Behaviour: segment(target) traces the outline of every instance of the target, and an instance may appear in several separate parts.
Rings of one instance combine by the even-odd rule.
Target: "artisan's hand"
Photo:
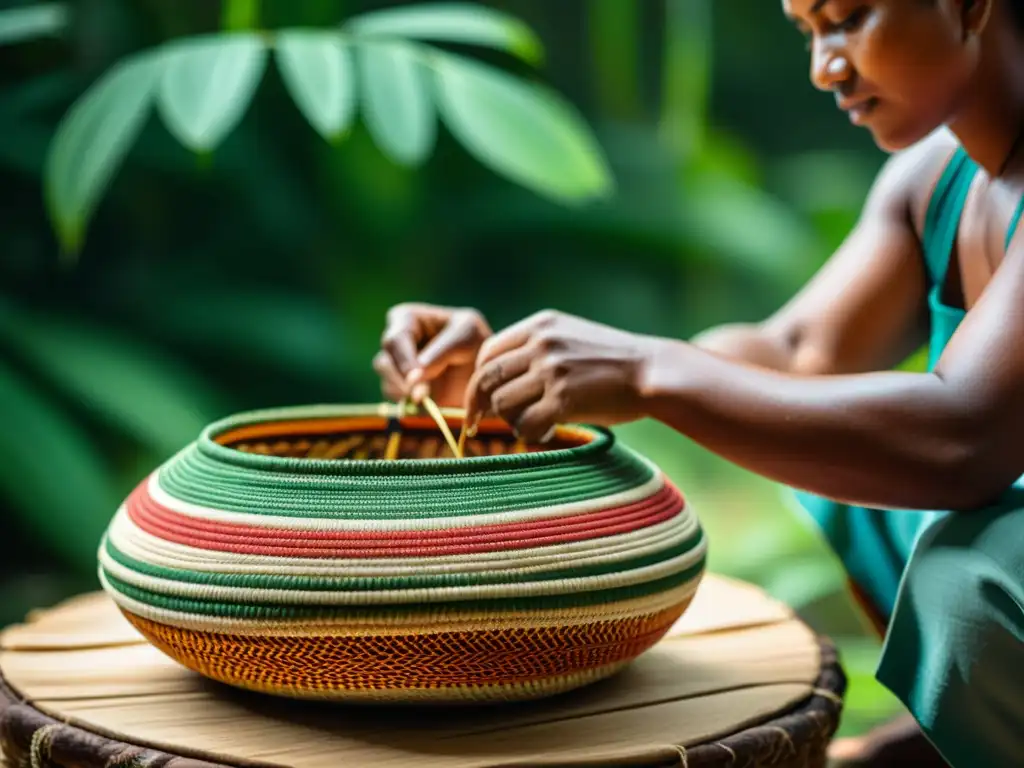
[[[457,407],[463,404],[465,390],[481,345],[492,333],[483,316],[475,310],[409,303],[395,306],[388,313],[380,351],[374,359],[374,367],[381,379],[383,396],[396,402],[407,396],[418,403],[428,391],[432,399],[441,407]]]
[[[467,418],[472,425],[485,415],[493,414],[503,418],[526,440],[546,440],[557,424],[572,421],[608,426],[642,417],[638,387],[644,366],[654,347],[655,340],[556,312],[545,310],[493,336],[484,343],[466,393]]]

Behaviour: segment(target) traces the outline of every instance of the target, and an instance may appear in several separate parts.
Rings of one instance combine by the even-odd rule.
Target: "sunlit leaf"
[[[613,182],[600,147],[579,115],[553,92],[519,80],[503,72],[454,56],[438,56],[435,63],[438,83],[438,102],[443,119],[457,139],[482,163],[499,173],[541,194],[564,201],[576,201],[608,195],[612,190]]]
[[[543,47],[539,39],[525,23],[505,13],[475,4],[452,3],[409,7],[397,7],[374,11],[352,18],[346,25],[347,29],[359,35],[404,37],[413,39],[460,43],[496,48],[513,54],[532,64],[538,64],[543,58]]]
[[[433,148],[436,137],[436,116],[428,89],[428,79],[411,46],[400,43],[373,42],[359,44],[360,89],[366,124],[381,150],[398,164],[412,166],[422,163]]]
[[[86,224],[95,207],[142,128],[148,116],[164,60],[156,54],[124,61],[116,65],[79,99],[64,117],[52,142],[45,170],[45,189],[49,211],[64,248],[73,253],[80,248]]]
[[[158,104],[162,116],[172,134],[187,147],[198,152],[212,151],[241,121],[259,84],[266,65],[267,49],[262,37],[254,32],[189,39],[173,44],[168,50],[166,68],[162,78]]]
[[[30,5],[0,10],[0,45],[8,45],[59,34],[64,31],[68,24],[69,15],[67,3],[37,3]]]
[[[57,407],[43,397],[0,357],[0,401],[4,406],[4,427],[0,432],[0,494],[24,515],[24,522],[54,552],[69,564],[84,571],[94,568],[97,545],[121,498],[108,468],[100,460],[97,449],[72,421]]]
[[[61,393],[94,413],[110,426],[158,453],[169,454],[196,437],[205,424],[220,415],[215,409],[214,398],[203,383],[153,349],[135,343],[106,329],[77,322],[27,315],[0,306],[0,345],[16,352]]]
[[[355,78],[349,47],[337,33],[317,30],[287,30],[278,35],[276,46],[276,57],[283,81],[299,108],[313,127],[328,141],[333,141],[348,129],[353,119],[356,105]]]

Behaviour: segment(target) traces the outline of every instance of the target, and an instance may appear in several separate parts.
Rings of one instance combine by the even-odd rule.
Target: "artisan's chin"
[[[918,117],[910,119],[901,119],[900,115],[895,115],[888,111],[879,110],[868,119],[864,121],[863,126],[870,131],[875,143],[879,145],[880,150],[890,153],[899,152],[929,136],[939,126],[931,121],[925,121]]]
[[[903,150],[914,145],[932,133],[937,126],[924,124],[919,121],[880,121],[867,123],[865,127],[870,131],[877,146],[884,151],[891,153]]]

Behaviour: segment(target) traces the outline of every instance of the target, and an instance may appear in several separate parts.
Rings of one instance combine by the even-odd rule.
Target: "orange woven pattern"
[[[311,636],[242,636],[180,629],[138,617],[126,611],[127,619],[155,645],[196,672],[226,683],[260,691],[324,697],[335,691],[347,697],[354,692],[499,686],[513,688],[615,666],[634,658],[659,641],[689,605],[689,600],[653,614],[591,624],[427,634],[339,637]]]
[[[286,439],[270,441],[240,442],[232,447],[244,453],[283,457],[321,459],[376,460],[383,459],[390,439],[385,434],[359,433],[342,437]],[[396,459],[415,459],[438,458],[446,455],[447,447],[443,437],[410,434],[400,436]],[[511,440],[494,438],[489,440],[469,439],[465,441],[463,456],[470,457],[503,455],[525,452],[527,448]]]

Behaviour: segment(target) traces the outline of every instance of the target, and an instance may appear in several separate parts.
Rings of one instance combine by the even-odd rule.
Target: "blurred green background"
[[[159,121],[150,119],[99,203],[77,261],[65,262],[43,199],[47,150],[68,107],[117,60],[175,38],[255,22],[265,27],[336,25],[350,15],[395,4],[371,0],[273,0],[220,3],[209,0],[76,0],[30,31],[0,31],[0,503],[4,518],[0,619],[5,623],[77,591],[95,588],[95,544],[118,502],[144,474],[185,444],[207,421],[240,409],[312,402],[376,401],[380,393],[371,365],[387,307],[409,300],[478,306],[497,328],[547,306],[640,332],[685,338],[716,323],[760,319],[784,302],[820,265],[850,228],[883,155],[809,84],[807,52],[775,2],[696,0],[495,0],[485,4],[520,17],[538,34],[547,54],[536,71],[496,51],[473,51],[473,56],[555,89],[579,109],[601,144],[617,184],[612,198],[585,206],[560,206],[485,169],[443,130],[432,157],[418,170],[397,165],[378,149],[360,122],[343,141],[331,145],[312,130],[270,67],[240,124],[211,156],[197,157],[176,141]],[[761,584],[839,642],[852,683],[842,733],[855,733],[894,710],[894,700],[871,679],[879,647],[846,596],[839,567],[776,486],[720,461],[658,424],[640,423],[618,430],[623,438],[661,464],[693,499],[711,535],[711,568]],[[33,4],[0,0],[0,12]]]

